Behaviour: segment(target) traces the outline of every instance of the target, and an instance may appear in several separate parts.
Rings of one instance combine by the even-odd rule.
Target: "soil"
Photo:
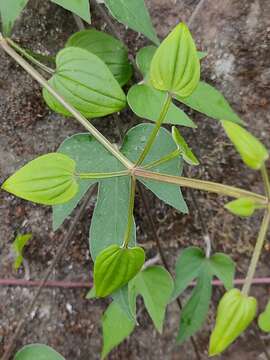
[[[270,72],[269,68],[270,48],[270,0],[206,0],[200,12],[192,24],[192,30],[200,49],[209,53],[203,64],[203,78],[221,90],[252,131],[270,148]],[[23,164],[41,154],[54,151],[67,136],[83,130],[73,119],[65,119],[49,111],[42,99],[39,85],[34,81],[4,53],[0,50],[0,178],[1,182]],[[241,220],[227,213],[223,208],[224,198],[195,192],[197,205],[193,203],[189,192],[183,190],[191,209],[189,215],[183,216],[149,194],[149,203],[167,260],[173,270],[177,254],[183,248],[190,245],[204,246],[202,228],[196,207],[200,209],[215,249],[230,254],[237,263],[237,276],[244,276],[253,247],[261,217],[260,213],[247,220]],[[100,318],[109,301],[90,301],[85,299],[86,290],[44,289],[16,345],[17,350],[23,345],[36,342],[48,344],[60,352],[67,360],[76,359],[84,360],[100,358],[101,340]],[[50,208],[32,204],[1,192],[0,197],[1,218],[0,223],[0,278],[25,277],[23,272],[16,274],[12,268],[11,245],[17,232],[33,232],[33,238],[26,250],[25,257],[29,265],[31,279],[41,279],[52,260],[68,223],[57,232],[53,234]],[[260,192],[262,188],[259,174],[244,167],[234,150],[225,137],[218,121],[188,111],[199,126],[195,134],[186,128],[184,132],[190,143],[200,157],[201,167],[190,170],[188,174],[196,177],[226,183]],[[144,308],[140,305],[139,326],[129,338],[109,355],[108,359],[183,360],[196,359],[191,342],[178,346],[175,341],[178,325],[179,314],[177,303],[169,305],[163,336],[157,333]],[[15,27],[14,38],[24,47],[47,54],[54,54],[62,47],[69,36],[77,30],[72,15],[54,4],[31,0]],[[88,281],[92,278],[91,265],[88,253],[88,230],[95,202],[95,198],[89,205],[63,257],[56,267],[51,278],[58,280],[77,280]],[[2,355],[21,315],[34,295],[34,288],[0,287],[0,356]],[[179,21],[187,21],[197,5],[198,0],[147,0],[148,6],[158,33],[161,38]],[[260,342],[252,327],[220,358],[233,360],[240,359],[266,359]],[[138,241],[147,247],[149,256],[154,256],[157,251],[142,202],[137,198],[136,211]],[[206,360],[209,334],[214,321],[214,310],[223,289],[214,290],[212,307],[205,327],[195,336],[202,358]],[[132,53],[148,42],[142,37],[116,23]],[[93,123],[113,141],[119,141],[113,117],[108,117]],[[269,276],[269,249],[267,243],[256,275]],[[260,309],[264,308],[269,296],[269,290],[267,286],[254,287],[251,292],[260,300]],[[124,130],[137,121],[129,110],[120,115]],[[100,29],[108,28],[94,8],[92,12],[93,25]],[[270,338],[264,334],[264,340],[270,352]]]

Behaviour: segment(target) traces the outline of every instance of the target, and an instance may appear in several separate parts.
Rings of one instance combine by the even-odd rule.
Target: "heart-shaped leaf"
[[[95,55],[84,49],[73,47],[69,47],[62,50],[57,54],[56,61],[56,71],[52,78],[49,80],[49,84],[68,102],[84,115],[87,118],[101,117],[119,111],[125,107],[126,103],[126,98],[119,84],[103,61]],[[43,89],[43,97],[50,108],[55,111],[66,116],[70,116],[70,113],[45,89]]]
[[[270,332],[270,301],[269,301],[264,312],[261,313],[258,319],[258,324],[261,330],[265,332]]]
[[[159,90],[163,90],[182,97],[190,96],[197,86],[200,78],[200,64],[196,49],[196,47],[188,28],[184,23],[179,23],[172,31],[161,44],[155,53],[151,63],[150,72],[150,81],[153,87]]]
[[[130,248],[123,248],[118,245],[111,245],[100,253],[97,257],[94,266],[94,281],[97,297],[105,297],[109,295],[126,284],[137,274],[143,265],[145,260],[145,254],[143,249],[138,247]]]
[[[234,200],[226,204],[225,207],[228,210],[232,213],[240,216],[247,217],[252,215],[256,209],[256,204],[253,199],[247,198],[240,198],[235,200]]]
[[[108,67],[119,83],[122,87],[130,79],[132,72],[132,68],[130,63],[129,63],[127,50],[123,44],[119,40],[108,34],[104,32],[95,30],[94,28],[89,30],[84,30],[76,33],[71,36],[66,43],[66,47],[78,47],[87,50],[92,53],[99,57]]]
[[[186,162],[191,165],[199,165],[199,162],[197,158],[192,151],[179,131],[174,125],[172,128],[172,136],[178,148],[181,152],[181,155]]]
[[[76,163],[66,155],[58,153],[49,153],[32,160],[7,179],[2,186],[3,189],[21,198],[41,204],[50,205],[60,204],[68,201],[75,196],[78,190],[78,185],[75,178],[75,169]]]

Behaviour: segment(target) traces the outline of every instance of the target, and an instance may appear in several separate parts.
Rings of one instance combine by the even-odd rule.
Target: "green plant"
[[[255,300],[247,297],[270,222],[270,185],[265,163],[269,156],[262,143],[242,127],[243,123],[221,94],[210,85],[200,81],[200,59],[205,55],[197,51],[194,41],[187,26],[182,22],[159,44],[143,1],[120,1],[106,0],[105,4],[118,20],[136,30],[142,31],[157,47],[152,45],[142,49],[137,53],[136,62],[143,79],[140,83],[131,86],[126,97],[122,88],[131,78],[132,68],[129,62],[126,48],[119,40],[93,29],[78,32],[68,40],[66,46],[57,54],[55,70],[48,68],[10,39],[1,37],[0,46],[13,58],[43,87],[43,97],[48,106],[54,111],[65,116],[73,117],[89,132],[74,135],[63,142],[57,152],[43,155],[28,163],[4,182],[2,189],[22,198],[41,204],[53,205],[53,230],[58,229],[82,198],[90,187],[97,183],[99,187],[98,197],[90,229],[90,251],[94,266],[94,287],[88,295],[89,298],[111,296],[113,300],[105,312],[102,321],[104,344],[101,357],[106,355],[134,330],[136,323],[136,300],[138,295],[142,296],[147,310],[157,330],[161,333],[167,305],[181,294],[195,278],[197,283],[181,314],[177,340],[181,343],[189,338],[200,329],[207,315],[212,293],[212,280],[214,276],[222,281],[227,291],[220,303],[217,318],[217,323],[211,338],[210,355],[222,352],[252,321],[256,312]],[[142,248],[136,246],[136,228],[133,216],[136,187],[139,182],[162,200],[182,213],[187,213],[188,209],[179,187],[186,187],[215,193],[237,199],[225,205],[228,210],[240,216],[250,216],[257,210],[264,209],[264,216],[245,283],[241,292],[233,288],[235,265],[227,255],[219,253],[212,254],[209,245],[206,250],[190,247],[181,252],[176,265],[176,276],[175,281],[164,267],[144,265],[145,256]],[[220,121],[226,132],[246,165],[252,169],[261,171],[265,189],[265,195],[222,184],[180,176],[185,162],[190,165],[198,165],[199,161],[175,125],[197,128],[194,122],[175,104],[175,100]],[[127,103],[136,115],[154,122],[154,124],[143,123],[132,128],[126,134],[120,150],[116,147],[93,126],[89,119],[100,117],[126,109]],[[16,2],[21,5],[11,10],[6,3],[0,2],[0,8],[5,34],[26,2]],[[239,322],[228,327],[225,342],[222,338],[227,314],[224,310],[233,295],[237,299],[232,317],[236,316]],[[46,72],[51,77],[48,81],[23,58],[19,53]],[[89,20],[84,7],[75,8],[71,5],[68,9]],[[171,132],[162,127],[164,123],[174,125]],[[66,7],[69,1],[53,1]],[[252,304],[246,311],[245,303],[252,300]],[[52,359],[62,358],[56,353]],[[23,359],[19,352],[15,358]],[[109,61],[115,58],[115,66]],[[129,17],[130,11],[137,16]]]

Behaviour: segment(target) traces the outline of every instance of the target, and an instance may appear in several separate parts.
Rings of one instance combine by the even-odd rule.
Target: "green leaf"
[[[173,139],[176,144],[178,148],[181,152],[181,155],[186,162],[191,165],[199,165],[199,162],[197,158],[192,151],[179,131],[174,125],[172,128],[172,135]]]
[[[152,24],[151,19],[145,4],[144,0],[104,0],[106,6],[110,12],[112,16],[118,20],[121,23],[140,33],[142,33],[154,43],[158,46],[159,42],[156,34]]]
[[[14,262],[14,266],[15,270],[18,270],[21,265],[23,261],[23,252],[24,248],[31,239],[32,237],[32,233],[27,233],[29,234],[18,234],[15,239],[13,243],[12,242],[12,247],[15,253],[16,257]]]
[[[102,358],[103,360],[109,352],[123,341],[127,337],[132,333],[135,327],[135,322],[129,319],[126,315],[121,309],[117,303],[112,302],[107,309],[103,315],[102,320],[103,341]]]
[[[14,360],[66,360],[60,354],[50,347],[46,345],[38,344],[32,344],[24,347],[18,352],[16,354]]]
[[[222,253],[215,253],[215,254],[211,256],[208,262],[208,265],[211,272],[214,275],[222,281],[227,291],[233,287],[233,283],[235,272],[235,264],[231,258],[229,256]]]
[[[86,296],[86,299],[90,300],[96,298],[96,293],[94,285],[88,292]]]
[[[66,155],[57,153],[49,153],[32,160],[7,179],[2,186],[3,189],[21,198],[41,204],[52,205],[63,203],[68,201],[74,197],[78,190],[78,185],[75,176],[75,169],[76,163]]]
[[[119,84],[109,69],[100,58],[86,50],[75,47],[69,47],[62,50],[57,54],[56,61],[56,71],[48,83],[73,106],[87,118],[101,117],[121,110],[126,106],[126,98]],[[50,108],[55,111],[66,116],[70,116],[70,113],[45,89],[43,89],[43,97]]]
[[[130,289],[129,284],[127,284],[112,294],[113,299],[127,316],[129,319],[136,322],[136,294],[131,290]]]
[[[258,320],[258,325],[261,330],[265,332],[270,332],[270,301],[269,301],[266,307],[265,311],[260,314]]]
[[[150,124],[141,124],[134,127],[127,133],[123,143],[122,151],[131,161],[136,162],[141,154],[149,136],[153,129],[154,125]],[[188,212],[187,206],[182,196],[180,189],[178,185],[168,184],[140,178],[139,179],[142,183],[158,197],[163,201],[184,213]],[[157,136],[156,140],[147,156],[142,164],[143,165],[149,164],[174,151],[176,147],[169,132],[163,128],[161,128]],[[172,175],[181,175],[182,171],[182,160],[178,158],[175,158],[167,162],[152,168],[151,170],[156,172],[165,173]]]
[[[160,333],[162,333],[163,324],[165,315],[166,308],[171,299],[171,295],[173,290],[173,281],[170,275],[163,267],[159,266],[152,266],[140,272],[134,279],[130,285],[135,287],[136,294],[139,294],[143,297],[144,303],[149,314],[153,321],[155,326]]]
[[[203,252],[200,248],[196,247],[190,247],[181,251],[176,263],[176,275],[174,291],[172,297],[173,300],[180,295],[187,287],[191,282],[193,280],[197,277],[200,272],[201,268],[205,261],[205,257]]]
[[[2,31],[4,35],[5,36],[9,36],[14,25],[15,21],[22,11],[26,5],[28,1],[29,0],[0,0],[0,11],[2,27]]]
[[[88,133],[84,133],[80,134],[76,134],[66,139],[59,147],[58,152],[62,153],[73,159],[76,163],[76,168],[77,172],[85,173],[89,172],[99,172],[104,173],[114,171],[116,160],[97,140]],[[98,181],[94,179],[81,179],[77,178],[79,189],[76,195],[68,202],[53,207],[53,227],[54,231],[60,227],[65,219],[69,216],[90,187]]]
[[[222,124],[224,129],[227,135],[233,144],[240,155],[244,163],[249,167],[254,170],[258,170],[262,167],[264,163],[269,157],[268,151],[262,143],[255,137],[249,132],[240,126],[229,121],[222,120]]]
[[[76,33],[71,36],[66,43],[66,47],[78,47],[89,51],[97,56],[106,64],[121,86],[127,83],[131,77],[132,73],[132,68],[129,62],[128,57],[128,53],[126,47],[119,40],[104,32],[98,31],[94,29],[84,30]]]
[[[144,250],[140,247],[126,248],[119,247],[118,245],[111,245],[100,253],[97,257],[94,266],[94,281],[97,297],[106,297],[129,282],[139,271],[144,264],[145,258]]]
[[[200,79],[200,64],[196,49],[196,47],[188,28],[184,23],[179,23],[163,41],[155,53],[152,60],[150,70],[150,82],[154,88],[172,93],[182,97],[190,96],[197,86]]]
[[[229,104],[222,94],[216,89],[210,85],[206,83],[201,81],[193,93],[189,97],[185,98],[178,96],[174,97],[178,100],[191,108],[204,114],[212,118],[219,120],[225,119],[239,124],[243,123],[239,116],[234,112]]]
[[[180,343],[182,343],[199,330],[202,326],[207,316],[211,299],[212,291],[212,275],[209,271],[206,262],[203,268],[201,268],[198,278],[196,286],[194,289],[190,298],[184,306],[181,313],[179,329],[177,340]]]
[[[84,20],[89,23],[91,23],[91,19],[90,10],[89,0],[50,0],[53,2],[74,13],[80,17]]]
[[[166,93],[162,92],[144,84],[140,85],[135,85],[130,88],[127,97],[128,103],[133,112],[138,116],[152,121],[157,121],[166,97]],[[164,123],[173,124],[195,128],[196,126],[192,120],[180,109],[172,103],[165,118]]]
[[[247,217],[252,216],[256,209],[256,204],[253,199],[247,198],[240,198],[235,200],[234,200],[226,204],[225,207],[227,210],[236,215]]]

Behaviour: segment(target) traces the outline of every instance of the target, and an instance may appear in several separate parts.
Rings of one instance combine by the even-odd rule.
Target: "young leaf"
[[[242,124],[243,122],[239,117],[232,109],[227,101],[221,93],[216,89],[210,85],[206,83],[201,81],[196,88],[192,94],[188,97],[183,98],[179,96],[175,96],[176,99],[181,102],[193,109],[215,119],[220,120],[226,119],[232,122]]]
[[[15,21],[22,11],[26,5],[28,1],[29,0],[0,0],[0,11],[2,27],[2,31],[4,35],[5,36],[9,36],[11,33],[11,31]]]
[[[140,272],[134,279],[130,285],[135,287],[136,294],[140,294],[143,298],[145,306],[157,329],[161,334],[162,331],[166,308],[170,300],[173,289],[173,281],[170,275],[163,267],[159,266],[152,266]]]
[[[75,47],[69,47],[62,50],[57,54],[56,61],[56,71],[52,78],[49,80],[49,84],[73,106],[87,118],[100,117],[119,111],[125,107],[126,103],[125,95],[120,86],[108,68],[100,58],[86,50]],[[66,116],[70,116],[70,113],[45,89],[43,89],[43,96],[46,102],[51,109]]]
[[[240,155],[243,161],[246,165],[252,169],[257,170],[261,168],[264,163],[269,157],[268,151],[262,143],[249,132],[240,126],[229,121],[222,120],[222,124],[227,135],[234,145],[236,149]]]
[[[235,200],[234,200],[226,204],[225,207],[226,209],[235,215],[243,216],[244,217],[248,217],[252,215],[255,212],[256,208],[256,204],[253,199],[247,198],[240,198]]]
[[[112,16],[118,20],[121,23],[140,33],[142,33],[154,43],[158,46],[159,42],[156,34],[152,24],[151,19],[145,4],[144,0],[104,0],[106,6],[109,10]]]
[[[186,97],[190,96],[197,86],[200,78],[200,63],[197,54],[196,47],[188,28],[184,23],[179,23],[163,41],[155,53],[152,60],[150,70],[150,82],[154,88],[172,93],[182,97]]]
[[[66,155],[73,159],[76,163],[76,171],[79,173],[101,172],[102,173],[114,171],[116,160],[97,140],[88,133],[83,133],[81,134],[77,134],[67,138],[59,147],[58,152]],[[95,179],[81,179],[77,178],[79,189],[76,195],[69,201],[63,204],[53,206],[53,227],[54,231],[58,229],[66,218],[68,217],[91,186],[98,181]]]
[[[179,329],[177,340],[180,343],[182,343],[200,329],[204,322],[206,318],[209,308],[212,292],[212,275],[209,271],[206,263],[205,263],[199,274],[196,286],[192,293],[191,297],[188,301],[184,306],[181,313]]]
[[[140,117],[153,121],[157,121],[166,97],[166,93],[162,92],[144,84],[140,85],[135,85],[130,88],[127,97],[128,103],[133,112]],[[174,124],[184,126],[195,128],[196,126],[192,120],[186,115],[186,113],[172,103],[171,104],[167,114],[163,122],[164,123]]]
[[[18,270],[21,265],[23,261],[23,252],[24,248],[31,239],[32,237],[32,233],[27,233],[29,234],[18,234],[15,239],[13,243],[12,242],[12,247],[15,253],[16,257],[14,262],[14,266],[15,270]]]
[[[80,17],[84,20],[89,23],[91,23],[90,9],[89,0],[50,0],[53,2],[74,13]]]
[[[68,201],[74,197],[78,190],[78,185],[75,176],[75,169],[76,163],[66,155],[57,153],[49,153],[32,160],[7,179],[2,186],[3,189],[21,198],[41,204],[50,205],[60,204]]]
[[[265,311],[260,314],[258,320],[258,325],[261,330],[265,332],[270,332],[270,303],[269,301],[266,307]]]
[[[192,280],[196,278],[200,272],[202,265],[204,264],[205,258],[203,251],[197,247],[190,247],[183,250],[180,254],[177,260],[176,265],[176,275],[174,291],[172,297],[173,300],[177,297],[185,290]]]
[[[150,124],[141,124],[128,131],[123,143],[122,152],[132,161],[136,162],[142,152],[147,140],[153,129],[154,125]],[[188,212],[187,206],[182,196],[179,186],[175,185],[162,183],[150,180],[139,178],[140,181],[157,196],[163,201],[184,213]],[[142,165],[149,164],[174,151],[176,147],[168,131],[163,128],[161,128],[155,141],[149,153],[145,159]],[[181,175],[182,169],[182,161],[178,158],[173,158],[175,159],[152,168],[151,170],[157,172],[161,172],[173,175]]]
[[[107,309],[103,315],[102,320],[103,341],[102,356],[103,360],[109,352],[118,345],[126,338],[132,333],[135,327],[135,321],[130,320],[126,315],[121,309],[117,303],[112,302]]]
[[[235,264],[232,259],[228,256],[222,253],[217,253],[213,255],[212,255],[208,261],[209,268],[212,274],[214,275],[222,281],[226,289],[226,290],[230,290],[233,286],[233,282],[235,273]]]
[[[126,48],[119,40],[104,32],[98,31],[94,29],[80,31],[74,34],[69,38],[65,46],[68,47],[78,47],[89,51],[97,56],[106,64],[121,86],[127,83],[130,78],[132,74],[132,68],[129,62],[128,57],[128,53]]]
[[[111,245],[100,253],[97,257],[94,266],[94,281],[97,297],[106,297],[129,282],[139,271],[144,264],[145,258],[144,250],[138,247],[130,248],[122,248],[117,245]]]
[[[62,360],[66,360],[60,354],[50,347],[46,345],[38,344],[32,344],[24,347],[18,352],[16,354],[13,360]]]
[[[172,128],[172,135],[173,139],[176,144],[178,148],[181,152],[181,155],[186,162],[191,165],[199,165],[199,162],[197,158],[189,147],[182,135],[180,133],[178,129],[174,126]]]

